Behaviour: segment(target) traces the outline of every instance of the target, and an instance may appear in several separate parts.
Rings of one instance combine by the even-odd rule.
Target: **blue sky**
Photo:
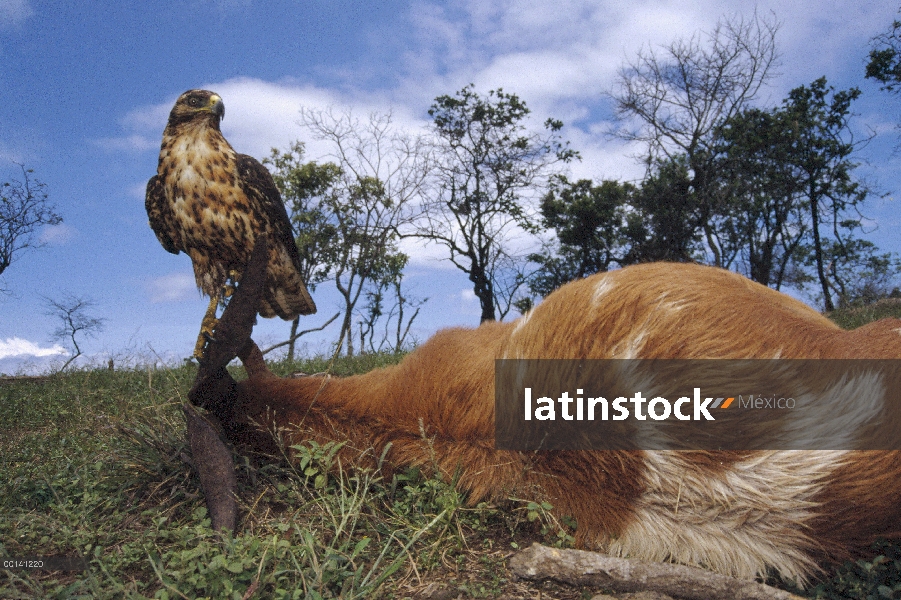
[[[482,92],[501,87],[528,102],[537,122],[553,116],[567,123],[563,133],[584,156],[571,173],[578,177],[634,179],[642,174],[631,148],[603,136],[611,110],[604,93],[612,89],[616,69],[643,47],[708,30],[725,14],[774,11],[782,25],[777,40],[782,57],[778,73],[757,104],[774,106],[793,88],[825,75],[839,90],[856,85],[863,90],[854,127],[880,134],[860,156],[867,161],[858,171],[889,196],[871,200],[866,210],[874,229],[869,238],[887,250],[900,251],[898,209],[893,197],[899,190],[896,123],[901,119],[901,102],[862,77],[870,38],[886,30],[899,11],[897,2],[843,0],[786,4],[782,2],[562,1],[382,1],[375,3],[327,1],[189,0],[182,2],[43,2],[36,0],[0,0],[0,182],[19,176],[16,163],[24,163],[45,184],[65,222],[40,232],[44,247],[19,255],[0,282],[0,372],[41,369],[60,357],[51,335],[57,324],[46,312],[45,299],[70,293],[94,299],[93,314],[107,319],[104,332],[83,345],[92,359],[170,360],[189,354],[206,304],[193,285],[189,258],[165,253],[149,228],[143,206],[144,184],[155,172],[161,134],[172,102],[185,89],[201,87],[217,91],[226,103],[223,131],[237,151],[261,157],[298,139],[306,142],[311,160],[326,152],[298,124],[300,108],[348,107],[358,115],[392,110],[398,127],[415,133],[428,125],[427,107],[438,94],[451,94],[471,82]],[[479,309],[466,278],[431,250],[411,244],[407,279],[414,295],[428,298],[414,331],[421,341],[440,327],[478,324]],[[321,311],[301,325],[313,328],[339,309],[328,283],[313,295]],[[289,324],[262,319],[255,335],[263,344],[285,338]],[[308,352],[324,351],[337,334],[337,324],[309,342]]]

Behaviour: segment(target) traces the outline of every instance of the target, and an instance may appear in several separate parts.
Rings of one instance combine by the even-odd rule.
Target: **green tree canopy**
[[[558,176],[552,179],[550,190],[542,199],[540,207],[543,227],[554,230],[557,241],[557,248],[547,247],[542,252],[529,255],[529,260],[539,265],[539,269],[530,277],[530,289],[535,295],[544,296],[565,283],[598,272],[607,271],[612,265],[620,263],[622,258],[625,209],[636,189],[629,184],[603,180],[599,186],[586,179],[571,182],[564,176]]]
[[[894,93],[901,91],[901,55],[901,21],[894,20],[890,30],[874,38],[867,65],[865,69],[865,76],[876,80],[882,83],[882,89]]]
[[[470,84],[452,96],[446,95],[437,97],[429,110],[435,137],[435,186],[430,198],[426,200],[417,236],[446,246],[453,265],[468,275],[481,306],[481,321],[503,318],[511,306],[515,292],[526,280],[517,266],[522,263],[512,252],[508,240],[517,227],[532,233],[537,229],[526,199],[538,197],[539,191],[558,165],[578,156],[558,135],[563,123],[552,119],[545,121],[545,133],[531,132],[524,122],[530,111],[521,99],[498,89],[481,96]]]
[[[691,183],[691,178],[686,157],[677,156],[659,162],[633,195],[630,208],[626,215],[625,238],[629,248],[622,260],[623,265],[654,261],[688,262],[700,258],[703,230],[702,224],[709,216],[707,211],[702,209]]]
[[[824,240],[830,233],[839,252],[844,246],[844,240],[850,231],[860,227],[859,208],[869,193],[869,189],[853,176],[853,171],[857,165],[851,157],[863,142],[856,140],[850,127],[851,103],[860,96],[860,89],[854,88],[844,91],[835,91],[823,77],[815,81],[809,86],[801,86],[792,90],[782,106],[793,140],[789,161],[797,181],[802,188],[808,209],[812,241],[812,260],[824,299],[824,308],[829,311],[835,308],[827,276],[827,267],[831,257],[824,249]],[[825,233],[822,228],[824,224],[827,228]]]

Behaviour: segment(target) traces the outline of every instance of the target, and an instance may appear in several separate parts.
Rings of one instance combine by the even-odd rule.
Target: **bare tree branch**
[[[72,355],[59,371],[63,371],[76,359],[83,354],[76,337],[80,334],[89,337],[93,337],[103,330],[106,319],[91,316],[86,312],[97,304],[90,299],[68,294],[61,300],[45,298],[45,302],[49,309],[45,314],[58,317],[60,321],[60,325],[52,334],[53,339],[67,341],[71,345]]]
[[[32,171],[19,164],[22,174],[22,179],[3,183],[0,187],[0,275],[8,268],[17,254],[26,249],[40,246],[35,237],[37,229],[46,225],[56,225],[62,222],[62,218],[55,212],[55,207],[49,203],[45,184],[31,178]]]
[[[339,338],[346,341],[348,354],[354,354],[353,318],[356,306],[366,290],[373,294],[393,279],[393,264],[399,260],[406,264],[406,257],[397,247],[400,231],[411,224],[432,167],[431,152],[423,137],[409,135],[397,130],[390,114],[370,114],[366,120],[356,119],[351,112],[303,110],[301,114],[301,124],[310,131],[315,139],[328,142],[331,150],[328,158],[334,160],[341,170],[341,176],[330,193],[324,199],[329,220],[337,233],[325,257],[331,267],[331,275],[344,301],[344,317]]]
[[[323,330],[324,329],[340,316],[341,312],[338,312],[322,325],[319,327],[294,333],[288,340],[275,344],[261,351],[261,354],[265,355],[271,351],[290,344],[304,335],[314,332]]]
[[[740,111],[770,78],[778,58],[775,39],[779,24],[775,17],[763,18],[755,12],[749,20],[739,16],[720,20],[712,32],[703,37],[697,34],[686,40],[677,40],[657,51],[653,49],[642,50],[634,61],[619,70],[617,81],[619,91],[612,96],[620,126],[610,133],[624,140],[642,142],[648,146],[648,156],[652,158],[671,158],[682,153],[692,156],[705,146],[715,128]]]

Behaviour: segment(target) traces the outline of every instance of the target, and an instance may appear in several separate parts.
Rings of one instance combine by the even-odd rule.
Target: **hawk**
[[[208,90],[189,90],[179,97],[171,111],[163,135],[157,173],[147,184],[145,204],[151,227],[164,248],[171,253],[185,252],[191,257],[197,286],[210,300],[194,355],[199,358],[216,321],[216,309],[233,288],[228,283],[239,280],[259,234],[267,235],[269,251],[267,273],[259,315],[269,318],[278,316],[286,320],[315,312],[316,308],[301,276],[301,263],[288,215],[272,176],[262,164],[250,156],[236,153],[220,131],[220,122],[224,115],[224,105],[220,96]]]

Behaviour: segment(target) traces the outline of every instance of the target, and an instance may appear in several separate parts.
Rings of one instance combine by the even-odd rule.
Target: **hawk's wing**
[[[301,262],[289,217],[277,188],[270,173],[259,161],[247,155],[237,154],[237,169],[240,186],[251,203],[253,210],[261,211],[258,218],[268,224],[270,238],[270,276],[275,278],[276,285],[269,293],[265,294],[260,313],[265,317],[272,316],[271,311],[285,318],[289,315],[316,313],[316,308],[303,280]],[[289,297],[276,293],[276,287],[281,289]]]
[[[258,161],[249,155],[237,154],[237,167],[241,188],[249,199],[259,199],[259,209],[263,211],[263,215],[271,228],[271,239],[270,243],[275,242],[285,247],[291,257],[297,272],[301,271],[301,264],[290,220],[278,190],[268,170]]]
[[[174,215],[165,194],[163,182],[158,176],[154,176],[148,181],[145,199],[145,206],[148,216],[150,225],[164,249],[173,254],[178,254],[181,249],[174,240],[178,238]]]

